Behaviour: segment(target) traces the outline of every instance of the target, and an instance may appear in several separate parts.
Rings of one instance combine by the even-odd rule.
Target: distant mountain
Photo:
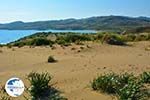
[[[150,21],[150,18],[149,17],[145,17],[141,16],[137,18],[147,21]]]
[[[33,30],[31,29],[38,30],[46,30],[51,29],[68,30],[113,30],[117,31],[121,30],[121,31],[130,29],[135,28],[133,29],[140,27],[149,27],[150,25],[150,18],[146,17],[134,17],[116,16],[101,16],[99,17],[93,17],[81,19],[74,19],[56,20],[45,21],[29,22],[23,22],[19,21],[5,24],[0,24],[0,29],[17,30]]]

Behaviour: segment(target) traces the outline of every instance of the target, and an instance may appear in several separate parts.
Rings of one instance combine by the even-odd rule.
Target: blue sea
[[[42,31],[36,30],[0,30],[0,44],[4,44],[15,41],[26,36],[32,35],[33,34],[37,32],[71,32],[86,33],[96,33],[96,31],[90,30],[46,30]]]

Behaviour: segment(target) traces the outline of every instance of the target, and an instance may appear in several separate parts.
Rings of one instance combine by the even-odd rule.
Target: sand
[[[116,100],[116,98],[109,95],[104,94],[93,91],[90,87],[90,83],[94,78],[100,74],[105,73],[113,72],[118,73],[128,72],[137,75],[143,72],[144,71],[150,71],[150,51],[144,48],[149,48],[150,44],[150,42],[137,42],[135,43],[129,43],[133,45],[131,46],[115,46],[104,44],[93,43],[89,43],[87,44],[91,47],[87,49],[87,46],[79,46],[74,45],[69,47],[63,48],[59,46],[56,46],[56,49],[53,50],[49,47],[37,47],[33,48],[25,47],[20,48],[12,47],[14,48],[1,47],[0,50],[1,50],[0,55],[0,84],[5,84],[5,83],[9,78],[14,77],[18,77],[22,79],[25,83],[26,86],[28,83],[25,79],[26,75],[32,71],[36,71],[41,72],[46,71],[50,73],[53,77],[52,81],[55,85],[54,86],[61,91],[64,96],[68,98],[68,100]],[[49,55],[53,55],[58,61],[57,63],[47,63],[47,59]],[[18,98],[14,98],[14,100],[25,100],[22,96]],[[84,49],[79,48],[84,47]]]

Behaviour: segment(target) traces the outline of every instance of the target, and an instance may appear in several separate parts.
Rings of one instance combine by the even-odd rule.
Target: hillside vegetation
[[[150,26],[150,18],[142,17],[134,17],[116,16],[100,16],[96,17],[93,17],[81,19],[74,19],[56,20],[45,21],[31,22],[27,22],[27,23],[19,21],[6,24],[0,24],[0,29],[18,30],[34,30],[32,29],[39,30],[55,29],[64,30],[98,30],[121,31],[137,28],[142,27],[140,26],[145,27]]]
[[[25,37],[14,42],[8,43],[7,46],[16,46],[20,47],[25,46],[48,46],[52,47],[55,43],[56,44],[63,46],[68,46],[72,44],[73,43],[78,45],[83,44],[88,41],[96,42],[103,43],[101,44],[106,43],[112,45],[127,45],[127,42],[147,41],[149,41],[150,39],[150,35],[149,33],[141,34],[128,34],[122,35],[115,33],[105,32],[101,32],[94,34],[89,34],[71,33],[56,33],[46,32],[42,32],[40,33],[36,33],[32,35]]]

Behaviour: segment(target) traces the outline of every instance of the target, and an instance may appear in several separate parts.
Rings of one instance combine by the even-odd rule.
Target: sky
[[[89,17],[96,16],[103,16],[114,15],[129,16],[133,17],[142,16],[150,17],[150,0],[0,0],[0,23],[6,23],[16,21],[32,22],[33,21],[53,20],[65,19],[70,18],[78,18],[76,19]]]

